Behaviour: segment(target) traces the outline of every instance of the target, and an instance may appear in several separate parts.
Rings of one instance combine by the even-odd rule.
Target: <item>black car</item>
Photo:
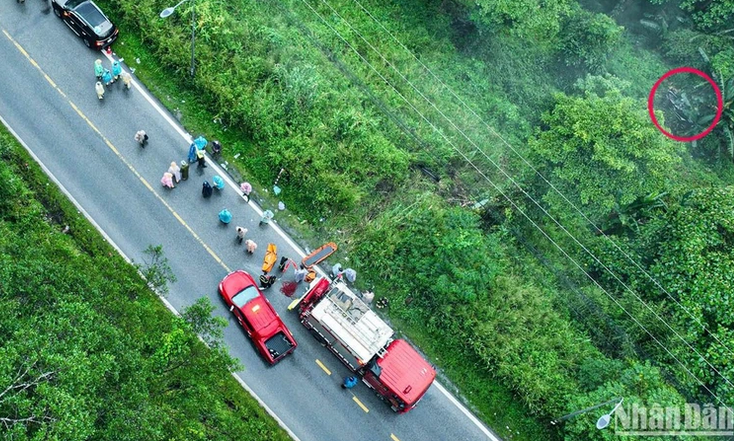
[[[74,33],[81,37],[87,46],[94,49],[102,49],[112,44],[118,36],[118,29],[105,15],[93,1],[89,0],[52,0],[52,4],[54,12],[57,16],[61,18]]]

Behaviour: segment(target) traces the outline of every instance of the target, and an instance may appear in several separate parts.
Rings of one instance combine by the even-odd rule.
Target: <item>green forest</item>
[[[594,428],[602,409],[551,425],[554,418],[622,396],[628,404],[731,403],[734,393],[734,309],[732,305],[734,226],[734,9],[733,0],[409,0],[398,2],[363,0],[188,1],[165,21],[157,16],[169,3],[159,0],[99,0],[122,31],[114,51],[128,60],[140,59],[136,74],[176,113],[190,132],[204,132],[223,141],[225,159],[260,188],[269,187],[283,169],[279,185],[291,216],[278,221],[312,246],[334,239],[360,276],[358,284],[390,299],[387,317],[424,351],[480,417],[505,440],[613,440],[615,433]],[[192,338],[186,320],[139,314],[127,326],[145,338],[122,340],[137,351],[155,351],[157,339]],[[652,100],[657,121],[671,134],[689,138],[713,126],[708,136],[689,142],[672,141],[652,124],[647,102],[654,84],[667,72],[684,65],[705,73],[721,92],[721,107],[709,81],[694,74],[675,75],[661,84]],[[5,231],[49,229],[32,222],[27,212],[43,208],[2,201]],[[130,406],[148,406],[174,379],[156,376],[153,365],[148,384],[136,386]],[[197,380],[217,387],[232,362],[215,350]],[[117,259],[109,256],[108,277],[122,278],[118,288],[127,298],[140,281]],[[89,245],[74,249],[61,234],[48,245],[83,262],[91,255],[108,261]],[[93,314],[122,314],[99,300],[74,299],[66,307],[79,308],[90,321]],[[44,409],[66,411],[76,381],[98,382],[79,372]],[[97,414],[78,430],[113,430],[123,417]],[[190,8],[196,5],[197,77],[190,78]],[[64,284],[80,283],[72,270],[49,258],[41,264],[60,272]],[[21,334],[24,325],[5,313],[2,335]],[[200,439],[218,439],[201,419],[193,418]],[[221,424],[250,424],[231,420],[227,407],[217,407]],[[20,270],[3,265],[3,281],[18,280]],[[2,291],[6,312],[18,307],[18,298]],[[2,257],[22,251],[4,236]],[[175,395],[190,413],[198,397]],[[247,439],[275,439],[258,419],[262,436]],[[155,430],[184,430],[156,420]],[[90,281],[85,291],[107,296]],[[114,308],[133,308],[143,296]],[[202,350],[191,340],[190,351]],[[109,375],[125,379],[125,371]]]

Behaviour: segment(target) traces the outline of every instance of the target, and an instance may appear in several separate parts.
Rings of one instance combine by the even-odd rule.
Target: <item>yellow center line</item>
[[[315,360],[315,361],[318,366],[328,375],[331,375],[331,371],[318,359]]]
[[[222,260],[183,219],[151,185],[101,132],[71,100],[67,99],[68,103],[75,111],[102,139],[108,147],[144,185],[169,211],[179,222],[194,238],[214,259],[219,264],[228,272],[232,271]],[[66,94],[59,88],[35,61],[30,56],[19,43],[14,40],[7,31],[3,29],[4,34],[29,61],[46,79],[51,85],[56,90],[66,99]]]
[[[359,405],[366,414],[367,412],[368,414],[369,410],[356,396],[353,396],[353,401]]]
[[[51,87],[57,88],[57,86],[56,84],[48,75],[44,74],[45,79],[53,86]]]
[[[390,436],[393,441],[400,441],[395,435],[391,433],[391,436]]]

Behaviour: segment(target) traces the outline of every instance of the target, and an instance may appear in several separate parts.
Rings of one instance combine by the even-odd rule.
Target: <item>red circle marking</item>
[[[716,83],[705,73],[694,68],[688,67],[679,67],[668,72],[664,75],[656,82],[651,91],[648,100],[648,111],[654,125],[665,135],[672,139],[683,142],[691,142],[702,138],[709,134],[720,120],[724,107],[722,94]],[[691,73],[699,76],[707,80],[714,90],[717,98],[717,111],[714,119],[709,127],[704,131],[696,135],[688,137],[682,137],[674,135],[663,128],[659,123],[654,113],[654,99],[655,93],[662,82],[667,78],[678,73]]]

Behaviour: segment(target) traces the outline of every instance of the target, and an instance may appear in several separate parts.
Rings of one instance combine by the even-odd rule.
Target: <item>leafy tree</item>
[[[685,0],[680,4],[681,8],[692,13],[697,26],[703,30],[711,31],[722,30],[726,28],[730,28],[734,20],[734,0]]]
[[[707,33],[687,28],[681,28],[669,33],[664,39],[662,47],[663,54],[679,62],[702,69],[707,69],[714,58],[718,59],[712,70],[727,73],[724,69],[728,64],[728,59],[726,55],[730,53],[732,44],[734,44],[734,35],[730,32]],[[717,57],[720,52],[725,54]]]
[[[605,14],[594,13],[578,8],[574,13],[565,17],[561,34],[558,40],[559,49],[564,56],[567,65],[581,65],[594,70],[601,68],[606,60],[606,55],[618,42],[622,33],[622,28],[616,24],[614,20]]]
[[[194,333],[199,336],[211,347],[221,347],[223,342],[223,330],[227,325],[227,320],[219,316],[213,317],[212,312],[216,309],[208,297],[201,297],[195,301],[195,303],[185,308],[182,313],[182,317],[186,323],[190,325]]]
[[[430,310],[462,301],[472,301],[481,296],[501,267],[499,263],[488,257],[494,254],[491,240],[484,236],[477,227],[479,219],[475,214],[459,208],[439,208],[430,203],[436,197],[424,194],[415,204],[404,211],[398,208],[381,217],[380,221],[386,223],[378,230],[369,230],[377,234],[389,225],[395,228],[395,234],[380,241],[366,240],[357,245],[357,259],[372,268],[382,268],[381,273],[387,280],[392,280],[400,274],[411,274],[411,288],[403,292],[413,293],[409,302],[412,306]],[[416,240],[421,244],[417,247],[410,244]]]
[[[555,1],[551,0],[523,0],[515,1],[493,0],[458,0],[469,7],[473,18],[490,30],[495,28],[506,29],[521,37],[536,39],[545,44],[552,42],[561,29],[561,21],[571,10],[573,2],[566,0]]]
[[[716,340],[698,325],[693,326],[692,318],[681,308],[671,306],[671,312],[676,322],[686,324],[681,332],[698,351],[711,361],[722,374],[729,378],[734,377],[734,361],[725,348],[731,348],[734,343],[734,299],[731,295],[734,285],[731,269],[734,265],[734,220],[731,215],[734,210],[734,187],[696,189],[663,216],[648,225],[638,246],[645,251],[653,275],[663,288],[715,336]],[[694,373],[714,390],[726,403],[734,396],[734,390],[692,351],[678,342],[679,350],[677,356],[686,362]],[[667,297],[657,287],[649,286],[647,299],[663,299]],[[681,380],[690,384],[691,390],[698,390],[698,384],[681,372]],[[632,282],[643,286],[650,285],[639,275],[638,280]]]
[[[571,412],[591,407],[617,398],[624,398],[623,407],[617,412],[631,414],[631,405],[636,405],[650,409],[654,408],[664,410],[668,406],[681,408],[687,401],[676,390],[666,383],[660,370],[647,362],[643,363],[632,361],[624,368],[618,361],[602,367],[606,369],[615,369],[611,372],[607,370],[601,373],[607,376],[611,374],[613,378],[606,381],[595,390],[588,394],[572,396],[567,404],[567,411]],[[599,417],[611,411],[616,404],[612,403],[607,406],[575,416],[563,423],[565,440],[612,441],[620,438],[611,428],[604,430],[597,430],[595,426]],[[668,436],[630,436],[624,438],[633,441],[651,440],[656,441],[668,441],[672,438]],[[693,437],[689,438],[696,441],[704,441],[706,437]]]
[[[529,142],[530,147],[555,186],[574,203],[586,209],[587,215],[597,219],[607,215],[616,207],[629,204],[642,196],[665,190],[669,178],[679,160],[677,145],[666,138],[651,124],[642,104],[624,96],[615,88],[601,96],[587,91],[581,98],[558,93],[554,108],[542,116],[544,126]],[[553,191],[548,191],[544,198],[559,213],[568,213],[569,209],[561,198]]]
[[[731,46],[717,53],[711,57],[711,66],[713,71],[718,73],[721,79],[729,79],[734,78],[734,39],[732,37]]]
[[[722,95],[723,103],[721,116],[714,128],[713,136],[704,140],[704,144],[711,150],[715,150],[717,158],[723,157],[722,151],[727,152],[727,156],[730,160],[734,160],[734,76],[726,80],[719,74],[719,89]],[[711,104],[712,99],[706,100],[699,95],[695,95],[692,99],[703,100],[706,105],[702,107],[704,111],[692,113],[695,118],[691,118],[690,131],[698,133],[708,128],[714,119],[717,111],[716,106]],[[720,138],[715,136],[720,134]],[[695,142],[693,146],[698,146]]]
[[[163,253],[162,245],[149,245],[144,252],[149,257],[150,261],[144,261],[144,264],[137,264],[136,266],[141,272],[152,288],[162,295],[168,294],[168,283],[175,283],[176,279],[175,275],[168,264],[168,260]]]

